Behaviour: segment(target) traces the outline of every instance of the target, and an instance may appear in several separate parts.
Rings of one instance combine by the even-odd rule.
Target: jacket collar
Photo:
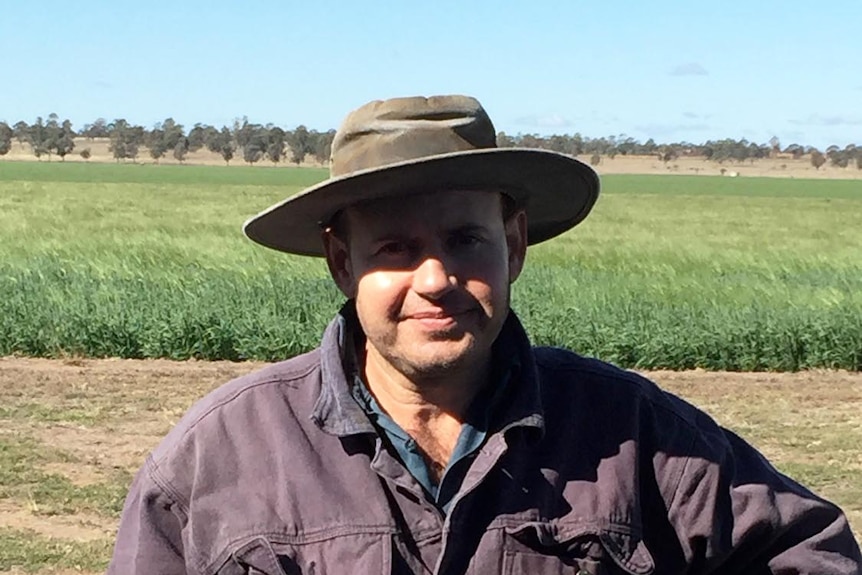
[[[320,393],[312,412],[311,418],[323,432],[338,436],[375,433],[375,428],[351,393],[352,378],[347,375],[350,371],[348,347],[351,343],[351,330],[360,329],[352,301],[348,301],[325,330],[320,347],[321,375],[322,379]],[[531,346],[526,333],[514,312],[510,311],[494,347],[494,361],[511,362],[512,369],[505,396],[499,399],[492,417],[489,432],[504,431],[516,427],[532,427],[544,434],[544,420],[541,402],[541,390]]]

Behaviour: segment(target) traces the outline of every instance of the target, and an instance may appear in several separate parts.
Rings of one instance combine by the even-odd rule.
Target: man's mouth
[[[466,316],[473,312],[472,307],[467,309],[445,310],[424,310],[411,313],[404,316],[406,320],[412,321],[423,329],[431,331],[443,331],[452,329],[465,319]]]
[[[406,315],[406,319],[423,320],[440,320],[453,319],[470,312],[472,309],[464,309],[460,310],[427,310],[411,313]]]

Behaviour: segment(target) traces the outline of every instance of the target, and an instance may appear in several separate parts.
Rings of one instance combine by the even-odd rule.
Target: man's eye
[[[451,239],[451,244],[456,247],[467,247],[475,245],[482,241],[480,237],[473,234],[458,234]]]
[[[381,246],[378,250],[378,254],[385,255],[399,255],[405,253],[407,250],[407,246],[402,242],[390,242]]]

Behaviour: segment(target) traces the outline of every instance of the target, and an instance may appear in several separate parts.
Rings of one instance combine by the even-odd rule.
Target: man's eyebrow
[[[401,232],[396,232],[386,231],[376,235],[372,234],[371,237],[371,241],[374,243],[380,243],[394,241],[408,241],[410,237],[409,233]]]
[[[449,229],[449,233],[465,233],[474,232],[486,234],[489,233],[489,228],[483,225],[475,223],[465,223],[467,224],[458,225],[453,227]]]

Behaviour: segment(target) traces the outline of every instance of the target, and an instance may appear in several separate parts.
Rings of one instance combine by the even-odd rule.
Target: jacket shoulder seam
[[[227,396],[217,401],[185,426],[181,435],[172,444],[172,448],[183,441],[203,420],[208,418],[212,413],[231,403],[242,395],[263,386],[287,384],[298,380],[302,380],[320,367],[316,362],[305,368],[288,373],[277,373],[260,380],[248,382],[232,392]],[[153,459],[153,465],[158,465],[158,461],[163,461],[169,453],[164,453],[158,460]],[[168,452],[174,451],[171,448]]]
[[[629,388],[633,388],[637,396],[645,400],[653,407],[673,415],[677,419],[684,423],[690,430],[698,430],[698,426],[687,418],[676,409],[670,406],[664,405],[643,391],[642,387],[638,384],[638,379],[651,383],[663,395],[668,394],[653,382],[642,376],[616,368],[612,369],[602,370],[592,367],[580,356],[576,356],[581,360],[577,363],[572,362],[562,365],[551,366],[542,360],[537,358],[537,364],[547,368],[573,372],[586,373],[626,384]]]

